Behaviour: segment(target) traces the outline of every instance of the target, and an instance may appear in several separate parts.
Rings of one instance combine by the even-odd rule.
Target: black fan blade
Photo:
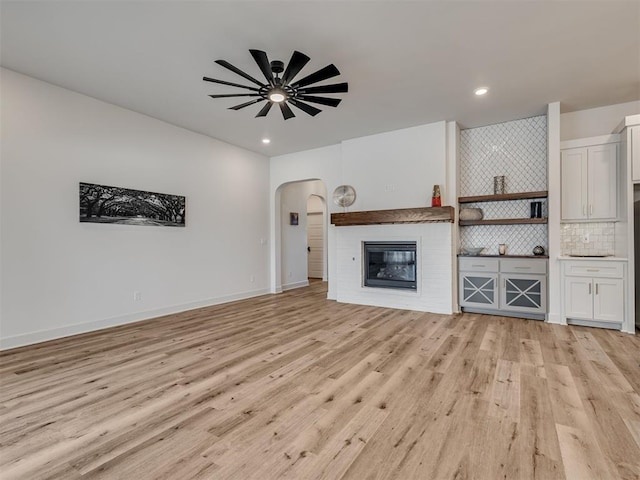
[[[314,116],[321,112],[321,110],[317,108],[297,100],[293,99],[289,99],[289,102],[296,107],[302,110],[306,113],[312,116]]]
[[[344,83],[333,84],[327,85],[304,88],[300,89],[299,92],[301,94],[334,93],[344,93],[348,92],[348,83],[344,82]]]
[[[204,81],[221,84],[231,86],[242,88],[254,91],[259,91],[259,89],[254,87],[247,86],[235,83],[222,80],[215,79],[208,77],[204,76],[206,77],[203,77],[203,81]]]
[[[274,79],[270,63],[267,56],[265,52],[260,50],[250,49],[250,52],[256,62],[270,85],[273,86],[275,85]]]
[[[269,101],[263,107],[258,113],[255,118],[260,117],[265,117],[268,113],[273,104],[273,103]]]
[[[298,51],[294,51],[285,71],[282,78],[282,83],[285,87],[300,71],[305,65],[309,62],[310,58],[304,54]]]
[[[236,67],[232,65],[228,62],[224,60],[217,60],[214,62],[247,79],[248,80],[262,87],[264,84],[259,81]]]
[[[289,119],[290,118],[295,117],[294,113],[291,110],[285,101],[279,103],[280,108],[282,112],[282,114],[285,120]]]
[[[255,99],[248,102],[231,107],[229,109],[235,110],[239,110],[253,104],[258,103],[265,100],[264,98],[258,98],[260,99]]]
[[[337,99],[325,97],[321,97],[304,95],[299,95],[298,98],[310,102],[329,106],[333,107],[337,107],[340,103],[342,99]]]
[[[208,95],[212,98],[222,98],[241,97],[256,97],[261,96],[258,94],[211,94],[213,95]]]
[[[314,83],[334,77],[340,74],[339,70],[332,64],[331,64],[323,68],[298,81],[291,85],[292,88],[298,88]]]

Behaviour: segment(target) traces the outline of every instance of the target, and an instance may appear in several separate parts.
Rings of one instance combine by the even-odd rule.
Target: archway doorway
[[[322,264],[323,273],[321,278],[326,281],[328,277],[328,263],[327,244],[328,228],[327,224],[326,187],[323,181],[316,179],[308,179],[284,183],[277,188],[275,193],[274,224],[274,240],[272,271],[274,282],[274,293],[309,285],[308,266],[307,205],[310,196],[318,197],[322,204],[323,241]]]

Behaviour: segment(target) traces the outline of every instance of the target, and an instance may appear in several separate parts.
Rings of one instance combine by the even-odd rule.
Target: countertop
[[[624,257],[611,256],[601,257],[587,257],[577,256],[561,255],[556,258],[562,261],[572,260],[570,261],[591,261],[589,262],[596,261],[628,261],[628,259]]]
[[[486,258],[530,258],[543,259],[547,259],[550,257],[547,255],[500,255],[496,254],[494,255],[480,254],[472,255],[462,254],[458,254],[457,257],[463,257]]]

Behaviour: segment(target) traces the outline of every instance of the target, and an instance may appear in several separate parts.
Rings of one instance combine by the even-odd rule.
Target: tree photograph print
[[[80,222],[105,223],[111,223],[133,225],[141,225],[185,227],[185,197],[176,195],[164,194],[80,182],[79,186],[80,216]]]

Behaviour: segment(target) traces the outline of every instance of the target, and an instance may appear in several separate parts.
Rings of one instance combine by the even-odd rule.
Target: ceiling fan
[[[233,110],[239,110],[248,106],[267,101],[255,117],[265,117],[274,104],[278,104],[285,120],[296,116],[288,105],[290,104],[313,117],[322,111],[306,102],[335,107],[340,103],[342,99],[318,96],[314,94],[321,94],[344,93],[348,91],[348,82],[315,86],[308,86],[334,77],[341,74],[333,63],[293,83],[294,78],[310,60],[308,56],[295,50],[285,70],[284,62],[276,60],[269,62],[267,54],[260,50],[250,49],[249,51],[266,79],[266,84],[260,81],[224,60],[216,60],[215,62],[251,82],[257,86],[249,86],[203,76],[204,81],[246,89],[253,93],[229,94],[220,94],[208,95],[212,98],[245,97],[256,97],[250,101],[229,107]]]

